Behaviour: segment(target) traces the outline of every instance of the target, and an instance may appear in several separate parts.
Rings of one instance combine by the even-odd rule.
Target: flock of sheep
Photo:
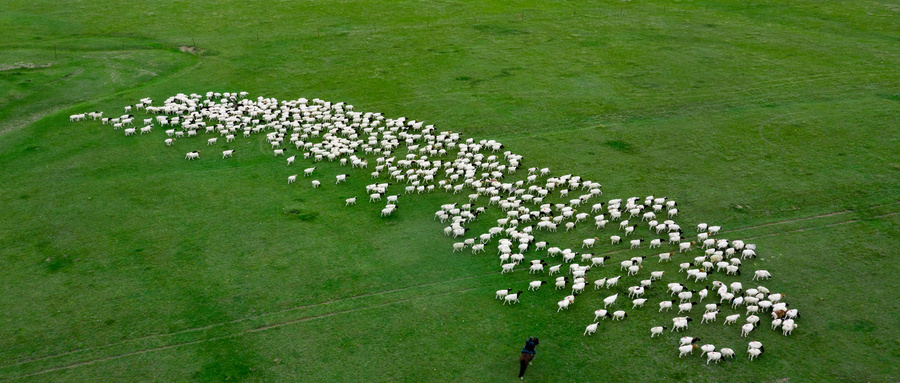
[[[469,250],[474,254],[483,253],[495,239],[501,274],[527,269],[530,274],[557,276],[553,282],[556,289],[572,291],[557,303],[557,312],[570,309],[577,299],[600,305],[583,335],[594,334],[603,319],[624,320],[629,316],[623,308],[612,311],[620,303],[620,293],[631,299],[631,310],[642,310],[648,301],[647,291],[656,288],[667,275],[663,270],[648,270],[681,257],[678,273],[681,280],[667,283],[665,298],[658,302],[659,313],[677,310],[671,324],[651,327],[651,338],[670,332],[687,330],[693,315],[700,315],[700,326],[716,322],[725,309],[735,313],[724,316],[723,325],[739,327],[741,336],[748,337],[761,323],[761,317],[771,317],[771,329],[780,329],[786,337],[797,327],[798,311],[784,301],[784,294],[759,286],[745,289],[741,282],[709,281],[710,274],[736,279],[745,263],[756,258],[756,245],[720,237],[718,225],[697,224],[695,233],[687,234],[674,220],[679,214],[676,200],[651,196],[601,201],[601,184],[571,174],[554,177],[549,168],[521,168],[522,156],[506,150],[499,141],[464,139],[459,133],[435,130],[434,126],[406,118],[388,119],[379,113],[355,112],[352,105],[305,99],[282,101],[270,98],[247,99],[247,93],[209,93],[172,96],[158,106],[148,97],[125,109],[126,113],[141,110],[157,116],[143,119],[143,127],[136,128],[132,113],[106,119],[101,111],[72,115],[69,120],[99,119],[128,136],[150,134],[156,126],[165,130],[167,147],[184,137],[207,136],[206,146],[264,134],[275,157],[282,156],[290,166],[299,156],[312,161],[337,161],[340,165],[365,170],[375,182],[365,187],[370,203],[386,201],[380,215],[389,216],[397,210],[400,195],[440,191],[467,196],[467,203],[446,203],[433,217],[447,224],[444,234],[460,240],[452,245],[453,252]],[[577,249],[536,239],[536,235],[549,235],[564,227],[567,232],[593,219],[593,231],[610,231],[608,244],[629,247],[601,254],[589,253],[594,246],[607,241],[594,237],[585,239]],[[679,358],[699,347],[709,362],[735,356],[733,349],[708,344],[698,345],[699,338],[684,336],[678,343]],[[488,212],[502,215],[487,232],[467,237],[468,226]],[[645,262],[646,255],[610,260],[626,250],[647,248],[662,252],[651,256],[656,262]],[[510,305],[518,303],[524,291],[510,288],[497,291],[495,297]],[[765,350],[760,341],[751,341],[747,352],[751,361]],[[754,270],[752,280],[768,280],[771,276],[767,270]],[[525,289],[534,292],[549,281],[534,280]],[[186,160],[200,160],[200,149],[185,153]],[[317,167],[307,167],[302,176],[315,178]],[[613,272],[589,282],[586,276],[599,274],[606,270]],[[607,297],[584,298],[599,291],[612,292]],[[350,174],[335,175],[335,184],[343,183]],[[222,159],[235,156],[235,149],[222,151]],[[295,183],[299,174],[288,175],[287,183]],[[322,182],[312,178],[309,183],[316,189]],[[344,202],[347,206],[356,204],[356,196]],[[621,289],[620,281],[635,284]],[[744,314],[744,324],[736,326]]]

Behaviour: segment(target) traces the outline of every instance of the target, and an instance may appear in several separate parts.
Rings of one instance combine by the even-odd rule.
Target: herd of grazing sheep
[[[464,139],[458,132],[436,131],[435,126],[404,118],[388,119],[379,113],[355,112],[352,105],[303,99],[284,101],[268,98],[247,99],[247,93],[175,94],[156,107],[149,97],[124,108],[126,112],[141,110],[157,116],[143,119],[143,128],[135,128],[133,114],[104,119],[102,111],[71,115],[70,121],[99,120],[117,130],[124,129],[125,136],[152,134],[155,126],[165,129],[165,146],[173,146],[180,138],[206,135],[206,146],[215,146],[221,137],[228,141],[264,134],[275,157],[283,156],[290,167],[299,156],[312,161],[338,161],[340,165],[369,170],[369,158],[375,162],[369,176],[376,181],[366,187],[369,203],[386,201],[380,215],[391,216],[397,209],[401,195],[441,192],[468,195],[467,204],[444,203],[433,217],[448,225],[443,234],[462,239],[451,246],[454,252],[470,249],[473,254],[486,252],[486,246],[496,239],[501,274],[527,269],[530,274],[560,275],[553,282],[556,289],[572,291],[557,303],[557,312],[568,309],[579,299],[602,305],[582,335],[594,334],[603,319],[624,320],[629,316],[624,308],[609,312],[618,304],[620,292],[631,298],[632,310],[644,310],[646,291],[657,287],[667,275],[663,270],[647,270],[677,257],[686,259],[678,265],[682,282],[673,281],[666,285],[669,299],[658,301],[659,313],[675,311],[670,325],[651,327],[651,339],[668,331],[686,331],[695,314],[701,320],[694,328],[716,322],[721,313],[724,325],[739,329],[742,337],[748,337],[761,323],[761,316],[771,316],[771,330],[780,329],[786,337],[797,327],[798,311],[784,301],[784,295],[761,286],[745,289],[741,282],[709,281],[710,274],[738,277],[745,262],[756,258],[756,245],[719,237],[721,227],[699,224],[695,234],[687,234],[674,220],[679,213],[676,200],[651,196],[601,201],[601,184],[570,174],[555,177],[549,168],[519,168],[524,157],[505,150],[499,141]],[[577,250],[536,239],[536,235],[549,236],[563,226],[568,232],[594,215],[594,230],[615,231],[608,237],[610,246],[628,244],[628,248],[601,254],[586,253],[602,240],[597,237],[584,239]],[[701,339],[685,336],[678,343],[679,358],[692,353],[698,346],[709,362],[735,356],[731,348],[697,344]],[[501,211],[502,217],[486,232],[467,238],[468,226],[490,209]],[[643,235],[662,237],[649,240],[646,249],[662,249],[657,262],[644,263],[646,255],[610,260],[620,253],[644,247]],[[518,303],[524,291],[510,288],[497,291],[494,297],[509,305]],[[752,361],[765,350],[759,341],[751,341],[746,352]],[[315,166],[302,170],[314,189],[321,186]],[[589,282],[585,275],[592,270],[612,270],[613,274]],[[767,270],[754,270],[752,280],[768,280],[771,276]],[[536,291],[548,281],[534,280],[524,290]],[[185,153],[186,160],[200,160],[200,149]],[[614,293],[606,297],[584,298],[598,290]],[[637,283],[624,289],[618,285],[622,277]],[[222,160],[236,156],[234,149],[222,151]],[[351,174],[335,175],[335,185],[344,182]],[[356,205],[357,197],[346,198],[345,205]],[[589,204],[591,213],[578,211],[579,206]],[[287,183],[295,183],[299,174],[288,175]],[[745,324],[737,325],[743,313]],[[735,312],[726,316],[723,310]]]

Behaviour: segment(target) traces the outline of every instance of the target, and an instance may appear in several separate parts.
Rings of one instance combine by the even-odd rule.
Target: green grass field
[[[900,380],[900,282],[900,69],[900,3],[894,1],[722,0],[470,3],[447,1],[225,2],[7,1],[0,4],[0,331],[0,380],[33,382],[160,381],[514,381],[519,351],[528,335],[542,338],[527,381],[892,382]],[[466,198],[439,193],[404,198],[395,216],[379,218],[380,204],[368,204],[363,187],[372,182],[364,172],[337,186],[328,180],[346,171],[335,163],[319,163],[323,187],[313,191],[305,178],[290,186],[285,179],[312,162],[302,160],[288,169],[258,135],[206,150],[203,137],[180,140],[167,149],[162,131],[130,138],[98,122],[69,123],[68,115],[98,109],[113,117],[144,96],[160,101],[177,93],[204,93],[209,90],[290,99],[303,97],[348,102],[360,110],[419,120],[478,139],[496,139],[525,157],[523,167],[550,167],[556,175],[574,173],[603,184],[604,200],[654,194],[679,201],[679,221],[690,235],[698,222],[723,225],[723,237],[757,243],[760,258],[745,263],[745,287],[754,269],[771,270],[774,279],[764,283],[801,311],[800,326],[789,338],[769,329],[767,318],[752,336],[766,344],[766,353],[751,363],[737,326],[692,323],[688,334],[737,351],[738,357],[709,367],[699,356],[677,358],[677,333],[650,340],[649,327],[672,323],[656,310],[666,288],[655,285],[643,310],[619,298],[630,317],[619,323],[603,322],[592,337],[581,336],[607,292],[584,294],[568,312],[556,313],[555,302],[568,293],[546,286],[508,307],[492,299],[496,290],[508,287],[524,290],[535,277],[522,270],[500,276],[494,241],[485,254],[454,253],[433,214],[441,204]],[[585,237],[608,238],[618,224],[599,231],[587,226],[545,237],[551,244],[576,248]],[[614,254],[609,267],[592,271],[591,279],[619,274],[616,260],[662,252],[644,249]],[[667,270],[666,282],[681,281],[676,261],[661,266],[649,257],[647,269]],[[475,223],[471,234],[486,231],[499,212]],[[204,149],[201,161],[183,161],[185,151]],[[237,149],[234,159],[220,160],[217,150]],[[622,250],[603,241],[594,253]],[[714,273],[709,278],[731,283],[739,278]],[[359,205],[345,208],[344,198],[359,195]],[[620,292],[647,274],[620,282]]]

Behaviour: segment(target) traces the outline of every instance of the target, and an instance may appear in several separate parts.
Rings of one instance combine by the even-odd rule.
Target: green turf
[[[894,1],[642,1],[461,3],[457,2],[62,2],[13,0],[0,3],[0,289],[0,379],[24,381],[503,381],[515,378],[518,348],[530,334],[543,339],[529,381],[896,381],[900,375],[897,313],[900,180],[900,4]],[[697,357],[677,359],[676,334],[649,340],[649,327],[669,321],[654,308],[665,292],[655,288],[645,309],[631,310],[625,323],[603,323],[593,338],[581,335],[604,294],[586,293],[568,312],[554,313],[563,293],[547,287],[522,297],[522,304],[505,308],[492,299],[495,290],[535,280],[522,271],[500,276],[494,246],[485,255],[455,254],[432,213],[450,198],[444,192],[403,199],[395,216],[383,219],[361,190],[371,180],[361,171],[340,187],[328,181],[343,171],[336,163],[319,164],[323,188],[313,191],[305,178],[290,186],[285,178],[308,165],[304,160],[287,169],[256,136],[206,149],[202,138],[180,140],[166,149],[161,128],[149,136],[128,137],[96,122],[68,123],[69,114],[100,109],[115,117],[138,99],[208,91],[250,91],[252,97],[316,98],[353,103],[357,110],[405,116],[477,138],[497,139],[525,157],[524,166],[549,166],[557,175],[575,173],[604,184],[604,199],[652,194],[678,199],[683,227],[706,221],[723,225],[728,238],[748,238],[759,245],[761,257],[744,269],[768,268],[775,277],[767,284],[803,312],[799,328],[786,338],[764,326],[753,333],[768,349],[758,361],[748,362],[737,328],[693,323],[689,333],[737,350],[740,358],[708,367]],[[587,227],[544,237],[553,243],[576,248],[586,236],[604,239],[617,230],[612,226],[599,232]],[[648,268],[675,274],[679,260],[661,267],[648,257]],[[644,250],[615,254],[611,261],[660,251]],[[185,162],[184,152],[203,149],[201,161]],[[591,272],[593,278],[616,274],[617,266]],[[223,162],[215,153],[236,148],[235,158]],[[487,217],[474,225],[473,234],[491,226]],[[344,198],[359,195],[359,205],[344,208]],[[594,252],[620,250],[603,242]],[[178,49],[196,45],[197,56]],[[739,280],[714,274],[710,279]]]

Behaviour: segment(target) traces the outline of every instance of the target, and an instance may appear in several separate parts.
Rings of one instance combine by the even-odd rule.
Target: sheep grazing
[[[723,348],[719,350],[722,355],[722,357],[733,358],[735,355],[735,353],[733,349],[729,348]]]
[[[665,326],[658,326],[656,327],[652,327],[651,330],[651,338],[652,338],[658,335],[660,335],[668,328]]]
[[[319,181],[315,180],[311,181],[312,188],[317,188],[322,184]]]
[[[510,288],[506,289],[498,290],[495,295],[495,299],[502,299],[506,297],[512,290],[513,289]]]
[[[715,346],[710,344],[705,344],[700,347],[700,348],[702,351],[701,356],[702,356],[707,353],[715,351]]]
[[[759,356],[764,352],[764,348],[760,347],[761,348],[752,348],[748,350],[749,359],[752,361],[753,360]]]
[[[707,353],[707,362],[706,364],[708,365],[710,361],[714,361],[719,364],[720,358],[721,360],[723,354],[719,352],[712,351]]]

